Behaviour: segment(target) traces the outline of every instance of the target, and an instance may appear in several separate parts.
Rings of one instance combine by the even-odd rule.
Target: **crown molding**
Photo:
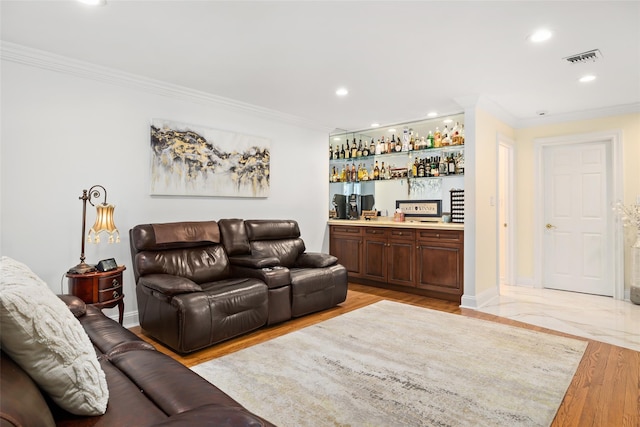
[[[0,41],[0,59],[52,71],[128,88],[144,91],[152,94],[222,107],[298,126],[329,132],[331,127],[293,115],[216,95],[165,82],[67,57],[5,41]]]

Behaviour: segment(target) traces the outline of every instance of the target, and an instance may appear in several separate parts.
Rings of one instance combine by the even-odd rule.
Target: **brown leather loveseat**
[[[289,220],[258,220],[225,219],[218,221],[183,222],[138,225],[129,230],[140,325],[146,333],[176,351],[186,354],[264,326],[332,307],[344,301],[347,293],[347,272],[331,254],[306,253],[297,223]]]

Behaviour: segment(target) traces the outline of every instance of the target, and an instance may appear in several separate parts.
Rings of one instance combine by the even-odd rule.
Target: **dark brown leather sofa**
[[[94,426],[98,427],[129,426],[272,426],[272,424],[251,413],[223,392],[178,362],[161,353],[94,307],[88,306],[75,297],[64,296],[94,345],[109,388],[109,398],[106,413],[100,416],[84,417],[70,414],[57,406],[44,394],[25,372],[4,352],[0,353],[0,426]]]
[[[140,325],[146,333],[176,351],[182,353],[192,352],[264,326],[332,307],[344,301],[347,293],[347,271],[331,254],[306,253],[297,222],[289,220],[258,220],[224,219],[219,221],[183,222],[139,225],[130,230],[130,237]]]

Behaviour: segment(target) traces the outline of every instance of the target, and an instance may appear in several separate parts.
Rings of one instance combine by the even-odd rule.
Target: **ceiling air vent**
[[[569,63],[574,64],[589,62],[594,62],[602,58],[602,53],[597,49],[588,51],[563,58]]]

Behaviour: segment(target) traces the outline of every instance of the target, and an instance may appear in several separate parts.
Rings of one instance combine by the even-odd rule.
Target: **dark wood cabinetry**
[[[349,279],[357,282],[392,288],[450,300],[459,301],[463,293],[463,260],[464,234],[463,230],[452,230],[398,227],[385,227],[357,225],[349,226],[330,225],[330,253],[337,257],[349,272]]]
[[[459,231],[447,230],[419,230],[417,238],[417,254],[418,260],[417,287],[423,289],[454,295],[462,295],[463,287],[463,233]]]
[[[111,271],[103,272],[98,271],[82,274],[66,273],[68,280],[70,294],[78,297],[88,304],[92,304],[100,309],[118,306],[119,312],[119,321],[122,325],[123,320],[124,302],[123,283],[122,279],[124,270],[127,268],[121,265],[116,269]]]
[[[343,266],[344,265],[348,272],[349,278],[361,277],[363,272],[362,265],[362,227],[340,226],[330,226],[330,253],[338,258]]]

